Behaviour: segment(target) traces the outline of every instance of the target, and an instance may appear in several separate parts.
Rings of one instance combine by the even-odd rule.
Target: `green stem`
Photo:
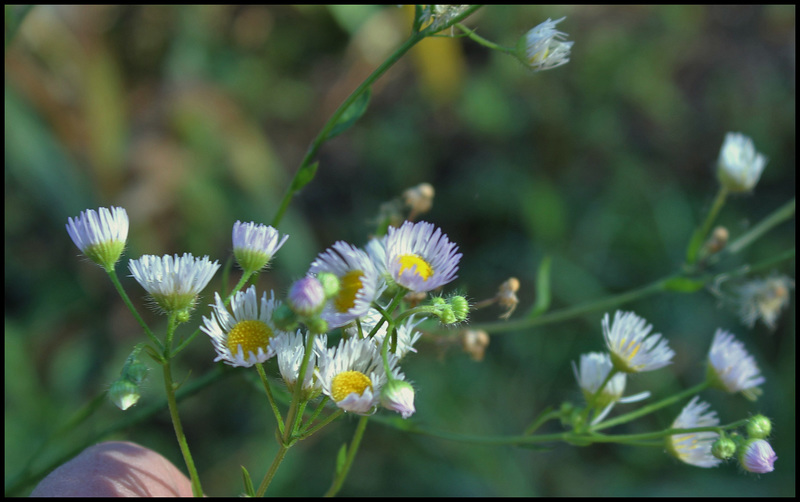
[[[660,401],[643,407],[629,413],[600,423],[590,428],[593,431],[597,431],[628,422],[651,413],[657,410],[705,390],[709,385],[708,380]]]
[[[703,225],[696,230],[692,236],[687,251],[687,264],[692,265],[697,261],[700,250],[711,227],[723,205],[729,192],[722,184]]]
[[[279,449],[268,471],[258,489],[256,493],[256,497],[262,497],[274,477],[290,446],[280,443],[279,445]]]
[[[198,474],[185,436],[183,430],[178,411],[175,395],[175,386],[172,379],[171,370],[171,351],[172,340],[177,323],[175,312],[169,315],[168,329],[164,351],[164,362],[162,366],[164,375],[165,388],[169,410],[178,442],[185,462],[190,475],[192,490],[195,497],[202,497],[203,493]]]
[[[490,49],[499,51],[513,56],[516,55],[516,49],[499,45],[484,38],[478,35],[475,31],[468,28],[460,23],[457,23],[455,26],[467,34],[467,36],[474,41]]]
[[[502,321],[483,323],[477,323],[471,326],[471,329],[482,330],[492,333],[498,333],[519,330],[558,322],[581,316],[591,312],[605,310],[664,291],[668,281],[681,276],[677,274],[656,281],[648,285],[623,293],[573,307],[560,310],[533,318],[524,318],[512,321]]]
[[[142,327],[146,334],[161,351],[164,351],[164,346],[160,340],[154,335],[145,322],[138,313],[122,286],[114,269],[107,270],[107,274],[114,285],[120,296],[136,320]]]
[[[256,366],[257,371],[264,387],[271,407],[276,419],[280,433],[283,434],[284,430],[284,424],[282,420],[281,414],[273,395],[264,369],[262,363],[257,363]]]
[[[349,472],[363,436],[369,418],[363,415],[359,420],[356,430],[347,452],[345,463],[335,477],[331,486],[324,496],[329,497],[335,496],[338,492],[343,484]]]
[[[776,210],[754,226],[747,232],[729,244],[724,251],[725,254],[736,254],[754,242],[768,231],[780,224],[794,217],[796,208],[796,200],[794,198]]]

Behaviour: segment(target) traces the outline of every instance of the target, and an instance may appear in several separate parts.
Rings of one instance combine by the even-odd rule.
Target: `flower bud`
[[[469,311],[469,305],[465,297],[461,296],[453,296],[450,300],[450,306],[451,306],[456,319],[459,322],[465,321],[467,319]]]
[[[295,282],[291,288],[288,297],[288,303],[294,312],[300,316],[313,316],[321,311],[325,302],[325,292],[322,285],[316,277],[307,276]]]
[[[335,274],[328,272],[322,272],[317,275],[317,279],[322,286],[325,298],[330,299],[336,297],[340,289],[340,280]]]
[[[772,427],[770,419],[763,415],[759,414],[750,418],[746,426],[746,430],[749,438],[754,439],[766,439],[771,433],[771,429]]]
[[[113,382],[109,390],[109,397],[114,404],[119,408],[124,411],[134,405],[141,397],[138,386],[126,378],[121,378]]]
[[[712,455],[717,458],[722,460],[726,460],[733,457],[735,455],[737,448],[735,441],[726,436],[722,436],[713,443],[711,450]]]
[[[413,387],[409,383],[402,380],[390,380],[383,388],[381,392],[380,401],[385,408],[400,413],[403,419],[406,419],[415,413],[414,400],[415,395]]]
[[[762,439],[751,439],[746,442],[741,450],[739,459],[742,467],[749,472],[760,473],[767,473],[774,471],[774,463],[778,458],[771,446],[768,442]]]

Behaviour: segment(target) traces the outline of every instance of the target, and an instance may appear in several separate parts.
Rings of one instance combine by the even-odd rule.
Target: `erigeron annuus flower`
[[[88,209],[75,218],[69,218],[66,227],[68,234],[82,253],[94,262],[109,271],[113,269],[124,249],[129,229],[129,221],[125,208],[113,207],[109,208],[102,207],[97,210]]]
[[[276,337],[274,348],[280,373],[290,392],[294,392],[294,388],[298,379],[300,369],[305,351],[305,347],[308,335],[304,336],[299,330],[294,333],[289,333]],[[327,335],[315,335],[313,347],[304,376],[302,386],[303,400],[312,399],[321,393],[322,389],[321,383],[315,375],[318,357],[327,350]]]
[[[208,317],[203,317],[203,325],[200,329],[210,336],[217,355],[213,362],[223,360],[227,365],[248,367],[264,362],[275,355],[277,337],[287,334],[275,328],[272,322],[272,313],[279,303],[274,298],[274,293],[270,292],[269,299],[265,291],[258,301],[255,286],[251,286],[248,290],[237,292],[231,300],[230,307],[233,314],[229,312],[218,293],[215,293],[215,303]]]
[[[320,380],[324,394],[330,397],[338,407],[348,411],[363,415],[372,413],[379,402],[381,390],[388,380],[379,351],[371,339],[348,338],[341,340],[338,346],[330,348],[318,356],[318,366],[315,371],[316,377]],[[388,358],[393,378],[403,380],[404,376],[396,366],[397,358],[389,353]]]
[[[186,253],[182,256],[174,255],[165,255],[161,257],[146,254],[137,260],[130,260],[129,267],[132,275],[149,294],[155,303],[166,312],[177,312],[184,311],[194,306],[197,296],[206,286],[220,266],[217,261],[211,262],[208,256],[201,258],[194,258],[191,253]]]
[[[609,355],[605,353],[591,352],[593,353],[582,354],[579,367],[572,361],[572,366],[575,377],[588,403],[592,401],[594,395],[607,377],[613,366]],[[628,403],[640,401],[650,396],[648,391],[623,398],[626,382],[626,373],[618,372],[606,384],[594,403],[597,408],[603,409],[592,421],[592,425],[598,423],[605,418],[615,403]]]
[[[414,292],[425,292],[433,290],[455,279],[461,254],[457,253],[458,249],[441,230],[430,223],[424,222],[413,223],[407,221],[399,228],[389,227],[385,243],[387,269],[396,283]]]
[[[790,297],[789,291],[794,285],[793,281],[785,276],[773,276],[763,280],[756,279],[744,284],[738,291],[739,296],[740,314],[743,323],[752,329],[759,318],[769,329],[774,330],[781,311],[788,305]]]
[[[740,464],[745,470],[755,473],[766,473],[774,471],[774,463],[778,458],[771,446],[765,439],[756,439],[750,440],[741,448],[741,453],[739,458]]]
[[[648,335],[652,329],[652,325],[648,325],[645,320],[634,313],[617,311],[612,324],[609,324],[609,315],[606,313],[602,321],[604,336],[608,348],[611,354],[612,363],[618,370],[628,373],[642,372],[655,370],[670,364],[675,353],[669,348],[666,340],[659,334]]]
[[[254,272],[267,267],[274,254],[280,249],[288,238],[288,234],[281,237],[275,228],[254,222],[244,223],[237,220],[234,224],[232,232],[233,249],[237,262],[245,272]]]
[[[337,294],[326,303],[320,317],[328,322],[330,328],[342,326],[367,313],[371,305],[380,295],[385,285],[368,254],[343,241],[338,241],[330,248],[318,256],[310,266],[309,273],[316,274],[327,272],[334,274],[339,278],[339,289]]]
[[[713,386],[731,393],[741,392],[747,399],[754,400],[761,392],[757,386],[765,382],[765,378],[760,375],[760,371],[753,357],[746,350],[743,344],[735,339],[733,335],[726,331],[718,328],[713,339],[708,358],[707,378]]]
[[[718,432],[699,432],[671,435],[666,438],[667,450],[677,458],[686,463],[699,467],[709,468],[718,466],[722,461],[712,455],[712,446],[719,436]],[[699,396],[695,396],[683,409],[671,426],[675,429],[684,429],[716,426],[720,424],[715,411],[706,412],[710,405],[705,402],[699,401]]]
[[[549,19],[527,32],[519,41],[517,45],[517,57],[525,64],[535,71],[540,71],[555,68],[569,62],[569,56],[571,48],[574,42],[568,41],[562,41],[568,34],[557,30],[555,26],[567,17],[563,17],[554,21]]]
[[[759,180],[767,161],[766,157],[756,151],[752,139],[740,133],[730,133],[726,134],[725,140],[721,148],[717,164],[717,175],[720,182],[729,192],[746,192],[752,190]]]

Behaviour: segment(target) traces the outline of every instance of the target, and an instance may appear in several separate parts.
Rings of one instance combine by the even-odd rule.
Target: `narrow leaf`
[[[675,277],[665,281],[663,288],[666,291],[671,291],[685,293],[690,293],[695,292],[701,289],[705,286],[705,281],[681,277]]]
[[[537,317],[546,312],[550,305],[551,300],[550,287],[550,277],[551,257],[547,255],[541,262],[538,270],[536,282],[537,286],[535,304],[529,318]]]
[[[353,126],[358,119],[366,112],[370,99],[371,91],[368,87],[342,114],[326,138],[329,139],[335,137]]]
[[[246,496],[251,497],[255,497],[255,492],[253,484],[249,473],[245,467],[241,465],[242,471],[244,488]]]
[[[338,452],[336,461],[335,472],[337,476],[342,473],[346,463],[347,447],[346,443],[344,443]]]
[[[311,164],[302,167],[300,171],[295,178],[292,183],[292,187],[291,188],[292,192],[296,192],[302,188],[311,181],[312,181],[316,174],[319,163],[318,161]]]

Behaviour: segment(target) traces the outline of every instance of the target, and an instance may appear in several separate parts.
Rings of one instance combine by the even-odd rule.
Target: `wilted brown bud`
[[[519,290],[520,284],[517,278],[512,277],[500,285],[498,292],[497,299],[498,303],[507,311],[499,318],[507,320],[516,308],[519,302],[516,293]]]
[[[726,247],[729,237],[729,232],[724,226],[718,226],[713,230],[711,235],[704,245],[705,256],[717,253]]]
[[[476,361],[480,361],[483,359],[486,348],[489,344],[489,337],[488,333],[482,330],[463,330],[460,334],[463,350],[470,355],[471,358]]]
[[[410,213],[408,219],[413,221],[415,217],[430,210],[435,192],[433,186],[428,183],[422,183],[414,187],[408,189],[403,192],[403,198],[405,203],[410,209]]]

